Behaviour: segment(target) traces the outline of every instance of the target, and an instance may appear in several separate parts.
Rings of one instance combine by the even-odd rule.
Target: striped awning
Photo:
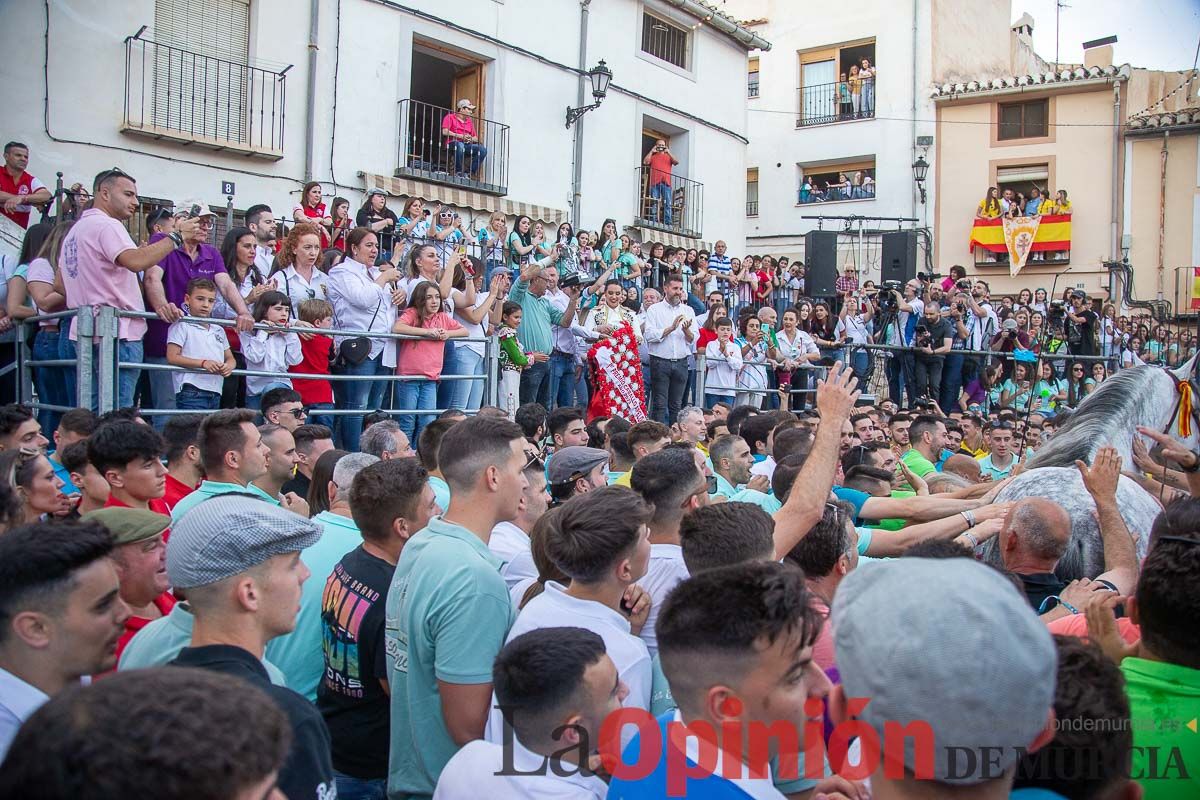
[[[639,241],[661,243],[668,247],[711,251],[713,245],[698,238],[692,238],[663,231],[657,228],[648,226],[626,226],[626,230],[634,232]]]
[[[384,176],[363,172],[364,190],[381,189],[392,197],[418,197],[426,201],[437,201],[447,205],[469,209],[485,215],[498,210],[511,217],[526,215],[533,220],[556,226],[570,219],[567,211],[511,200],[506,198],[478,192],[473,192],[465,188],[441,185],[409,178]]]

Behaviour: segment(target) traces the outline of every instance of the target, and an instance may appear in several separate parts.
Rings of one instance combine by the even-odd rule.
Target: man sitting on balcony
[[[653,148],[643,158],[643,165],[650,167],[648,195],[656,204],[655,214],[658,221],[667,226],[672,226],[672,178],[671,167],[680,163],[670,152],[664,139],[657,139]]]
[[[441,124],[441,131],[448,147],[452,148],[454,155],[454,174],[462,174],[464,154],[469,154],[471,159],[468,177],[474,177],[487,155],[487,148],[480,144],[472,117],[477,109],[470,100],[464,98],[457,101],[456,112],[448,112],[444,117]]]

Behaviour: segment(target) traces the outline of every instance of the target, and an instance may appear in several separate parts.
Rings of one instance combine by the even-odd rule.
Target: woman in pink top
[[[320,245],[322,249],[329,247],[331,241],[330,232],[333,226],[333,222],[322,199],[321,185],[314,181],[306,184],[303,189],[299,201],[293,210],[293,218],[295,222],[311,222],[317,225],[321,232],[321,240]]]
[[[430,411],[436,407],[437,389],[443,366],[446,339],[466,337],[467,332],[450,314],[442,310],[442,298],[439,288],[431,282],[422,282],[412,290],[408,306],[393,326],[392,332],[419,338],[400,341],[397,360],[397,375],[413,377],[400,383],[398,389],[399,407],[405,410]],[[398,422],[410,441],[416,441],[429,416],[408,414],[399,416]]]

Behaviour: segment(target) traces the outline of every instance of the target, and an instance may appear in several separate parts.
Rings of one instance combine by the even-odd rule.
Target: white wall
[[[818,214],[924,218],[914,185],[912,169],[915,135],[933,134],[933,108],[928,96],[931,62],[929,0],[911,0],[899,3],[880,0],[823,5],[819,14],[801,14],[790,0],[743,0],[729,3],[738,17],[766,17],[769,22],[754,29],[773,44],[772,51],[760,54],[760,96],[748,100],[750,141],[746,164],[759,169],[759,216],[746,219],[749,253],[802,254],[802,234],[818,225],[800,216]],[[800,63],[797,51],[821,48],[871,37],[875,38],[877,75],[875,119],[796,128]],[[798,163],[874,155],[878,194],[875,200],[798,205]],[[913,110],[913,1],[917,5],[916,114]],[[931,169],[927,183],[931,190],[935,179]],[[932,217],[932,190],[927,205]],[[932,149],[926,160],[934,162]]]
[[[69,184],[117,164],[137,178],[141,195],[171,199],[194,195],[222,207],[221,179],[237,182],[236,207],[265,202],[284,215],[294,203],[304,171],[309,4],[300,0],[251,0],[251,57],[274,65],[295,64],[288,74],[284,158],[274,162],[120,134],[123,104],[125,37],[154,22],[154,0],[124,0],[119,4],[79,0],[50,0],[50,129],[55,137],[80,143],[54,142],[42,125],[44,5],[42,0],[1,0],[0,50],[24,56],[16,67],[9,58],[0,67],[7,111],[3,136],[31,145],[31,171],[51,187],[59,169]],[[368,0],[342,0],[334,131],[334,66],[338,48],[338,0],[321,0],[314,178],[358,204],[362,189],[359,171],[391,176],[396,166],[397,103],[408,96],[414,34],[444,43],[487,60],[486,116],[511,126],[508,200],[569,209],[572,139],[564,124],[565,107],[576,104],[576,76],[480,38]],[[688,130],[687,177],[705,184],[703,238],[725,238],[736,251],[743,247],[745,145],[733,136],[612,90],[602,106],[585,117],[582,224],[593,228],[610,215],[625,224],[633,219],[643,113]],[[606,59],[618,85],[745,136],[745,50],[705,25],[695,31],[692,73],[684,76],[640,57],[636,33],[643,8],[639,0],[610,0],[592,5],[587,65]],[[406,1],[411,6],[563,64],[577,65],[580,6],[573,2],[466,0],[437,4]],[[658,12],[674,16],[669,6],[646,0]]]

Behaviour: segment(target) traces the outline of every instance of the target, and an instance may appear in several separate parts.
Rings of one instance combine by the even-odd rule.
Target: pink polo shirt
[[[66,304],[69,310],[87,306],[95,308],[105,305],[124,310],[146,311],[137,274],[115,263],[120,254],[136,247],[123,223],[97,208],[85,210],[64,239],[60,256],[60,270],[66,294]],[[126,341],[140,341],[148,327],[144,319],[120,318],[119,323],[119,338]],[[70,339],[75,340],[77,319],[71,321]]]
[[[427,340],[401,340],[399,344],[396,373],[400,375],[420,375],[433,380],[439,379],[443,368],[445,341],[431,339]],[[397,321],[408,326],[428,328],[442,328],[446,330],[458,330],[462,327],[451,315],[443,311],[435,314],[421,326],[418,321],[416,309],[409,308],[404,311]]]
[[[467,135],[477,138],[477,136],[472,118],[460,119],[457,114],[452,112],[445,115],[442,121],[442,129],[457,135]]]

